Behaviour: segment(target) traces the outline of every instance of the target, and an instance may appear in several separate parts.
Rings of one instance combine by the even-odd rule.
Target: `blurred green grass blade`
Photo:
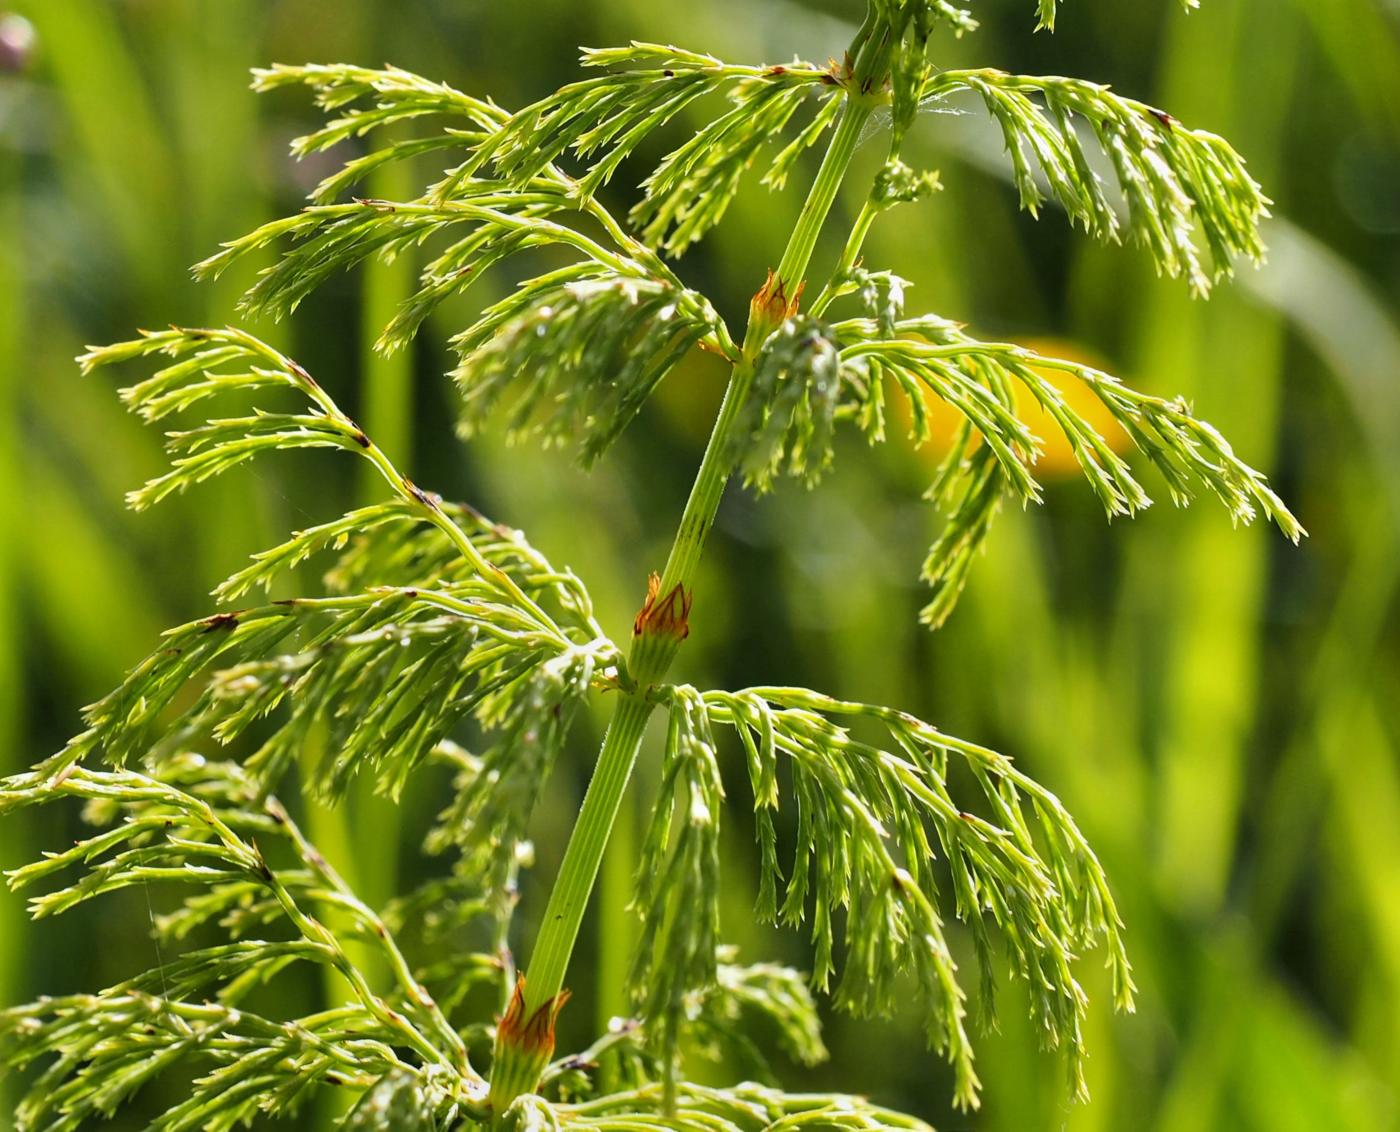
[[[1162,770],[1160,876],[1184,909],[1207,914],[1220,906],[1235,862],[1251,729],[1258,710],[1260,641],[1257,629],[1267,596],[1266,537],[1262,530],[1232,531],[1215,516],[1195,511],[1172,524],[1174,576],[1162,577],[1162,561],[1140,560],[1136,584],[1166,596],[1156,649],[1164,650],[1161,740],[1158,749]],[[1248,308],[1230,293],[1207,305],[1195,304],[1155,287],[1138,368],[1145,374],[1176,374],[1171,392],[1191,397],[1251,460],[1268,468],[1275,447],[1285,327],[1275,313]],[[1248,5],[1217,5],[1175,25],[1168,44],[1159,102],[1235,137],[1249,154],[1250,168],[1263,178],[1279,166],[1289,118],[1287,101],[1257,99],[1258,88],[1289,90],[1297,60],[1298,20],[1282,12],[1269,28],[1267,50],[1245,50],[1260,34]],[[1217,65],[1222,55],[1242,60],[1223,82]]]
[[[20,431],[23,360],[26,348],[28,309],[23,258],[26,246],[20,157],[8,152],[0,164],[0,531],[19,532],[23,497],[23,454]],[[7,536],[0,540],[0,751],[5,752],[0,771],[12,774],[24,765],[18,754],[21,730],[22,668],[17,650],[20,641],[18,576],[19,540]],[[0,960],[0,974],[13,969]],[[0,948],[7,935],[0,926]]]
[[[169,5],[148,28],[158,49],[165,87],[174,93],[164,111],[171,121],[168,144],[178,164],[183,224],[183,253],[191,260],[211,254],[220,242],[256,225],[270,211],[258,162],[249,159],[260,151],[259,100],[248,88],[249,69],[266,62],[261,39],[267,17],[255,0],[199,0]],[[212,325],[227,321],[238,293],[236,277],[200,286],[194,293]]]
[[[1366,976],[1357,1006],[1358,1024],[1371,1031],[1372,1052],[1386,1061],[1379,1069],[1385,1076],[1400,1070],[1400,869],[1400,761],[1390,730],[1394,728],[1393,707],[1383,708],[1377,697],[1388,697],[1388,691],[1357,688],[1352,695],[1334,694],[1324,706],[1317,728],[1318,749],[1327,766],[1334,804],[1328,817],[1334,833],[1334,869],[1351,871],[1347,881],[1360,921],[1344,929],[1346,949],[1360,956]],[[1365,940],[1355,938],[1359,927]]]
[[[1281,985],[1266,985],[1249,994],[1240,1037],[1238,1084],[1231,1095],[1237,1100],[1237,1115],[1230,1116],[1231,1126],[1266,1132],[1382,1132],[1394,1128],[1399,1115],[1392,1079],[1375,1072],[1356,1051],[1319,1024],[1315,1012]]]
[[[1170,592],[1175,618],[1162,644],[1166,657],[1162,734],[1158,748],[1163,768],[1159,799],[1161,809],[1161,877],[1167,889],[1186,911],[1207,915],[1221,904],[1235,859],[1239,817],[1244,800],[1247,748],[1258,705],[1255,696],[1261,645],[1253,630],[1262,610],[1266,578],[1263,548],[1240,546],[1246,536],[1221,524],[1200,524],[1177,542]]]
[[[1317,637],[1309,669],[1300,683],[1304,722],[1297,728],[1259,798],[1258,862],[1250,895],[1249,919],[1261,941],[1273,940],[1288,922],[1292,902],[1307,897],[1317,827],[1321,825],[1330,795],[1326,783],[1335,770],[1324,756],[1330,751],[1319,722],[1336,716],[1336,704],[1352,704],[1357,696],[1391,678],[1385,661],[1389,611],[1400,594],[1400,532],[1389,518],[1390,499],[1378,493],[1368,504],[1357,508],[1347,566],[1329,616]]]
[[[1312,34],[1328,55],[1337,81],[1349,90],[1356,117],[1387,129],[1393,139],[1400,139],[1400,37],[1396,33],[1395,8],[1369,0],[1298,0],[1296,7],[1312,26]]]
[[[1270,259],[1268,270],[1244,278],[1245,286],[1287,317],[1328,368],[1353,411],[1356,427],[1367,445],[1366,460],[1374,465],[1381,488],[1390,497],[1394,522],[1400,525],[1400,324],[1359,270],[1298,227],[1280,219],[1269,225]]]
[[[172,282],[179,282],[178,225],[182,211],[170,146],[139,66],[126,44],[117,7],[102,0],[34,0],[20,7],[34,23],[75,144],[59,149],[73,195],[81,201],[95,191],[101,202],[95,212],[112,227],[125,274],[148,296],[169,295]]]
[[[1376,1132],[1393,1127],[1395,1103],[1380,1077],[1320,1023],[1314,1011],[1298,1001],[1290,989],[1271,978],[1243,921],[1223,928],[1198,960],[1203,996],[1180,1036],[1181,1058],[1150,1126],[1157,1132],[1195,1132],[1199,1129],[1230,1129],[1234,1132]]]
[[[360,356],[363,406],[362,419],[366,429],[401,468],[414,468],[414,411],[415,397],[413,364],[416,351],[412,347],[386,355],[374,349],[376,339],[414,290],[416,257],[408,251],[387,262],[375,258],[365,265],[361,294]],[[367,195],[382,200],[411,200],[417,193],[412,162],[394,162],[375,170],[368,182]],[[363,470],[362,496],[377,498],[383,487],[372,467]],[[391,131],[381,139],[382,144],[390,144],[400,136]]]
[[[0,161],[0,532],[12,532],[0,538],[0,774],[15,773],[24,767],[25,698],[26,678],[22,646],[20,570],[21,544],[13,534],[20,530],[23,501],[24,459],[19,428],[22,363],[26,347],[26,310],[24,278],[24,213],[20,179],[21,163],[17,155],[6,153]],[[26,967],[23,902],[7,892],[0,896],[0,1009],[20,1000]],[[28,859],[30,851],[24,840],[27,825],[11,820],[0,824],[0,862]],[[0,1080],[0,1112],[12,1111],[11,1087],[8,1078]]]
[[[31,452],[28,485],[24,495],[29,521],[42,529],[42,536],[25,540],[25,586],[32,599],[30,611],[54,653],[62,702],[75,704],[95,698],[152,645],[166,625],[168,615],[153,602],[151,580],[139,560],[115,542],[108,530],[95,518],[59,468]],[[77,730],[79,723],[76,708],[59,730]],[[47,752],[25,751],[25,758],[33,760]]]

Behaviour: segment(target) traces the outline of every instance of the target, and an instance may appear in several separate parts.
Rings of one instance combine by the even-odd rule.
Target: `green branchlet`
[[[719,822],[725,800],[711,727],[702,701],[693,688],[669,688],[668,729],[659,795],[639,859],[633,906],[641,916],[643,926],[632,973],[633,992],[642,1015],[650,1021],[652,1035],[662,1052],[666,1087],[674,1091],[688,996],[715,986],[720,937],[720,891]]]
[[[168,939],[180,939],[200,923],[223,918],[233,942],[193,951],[99,994],[50,999],[0,1014],[0,1064],[21,1068],[48,1054],[57,1057],[33,1082],[16,1115],[19,1128],[77,1128],[92,1117],[109,1115],[146,1082],[183,1062],[203,1067],[188,1098],[155,1121],[161,1132],[233,1127],[259,1113],[294,1114],[309,1094],[327,1083],[369,1086],[390,1072],[406,1072],[437,1096],[436,1108],[448,1116],[482,1089],[461,1040],[412,971],[381,918],[354,897],[273,797],[265,795],[240,767],[183,754],[153,762],[150,774],[72,766],[54,778],[36,770],[0,784],[0,813],[64,798],[87,799],[90,820],[109,829],[8,875],[12,889],[55,884],[30,900],[35,916],[61,913],[108,892],[155,883],[178,883],[195,889],[179,914],[160,925]],[[247,1010],[244,998],[304,962],[325,967],[341,975],[352,993],[347,1005],[314,1016],[284,1021]],[[395,982],[391,994],[377,993],[321,918],[331,908],[349,917],[352,932],[380,951]],[[285,939],[261,940],[246,933],[281,926],[291,932]]]
[[[1002,130],[1022,205],[1035,215],[1045,198],[1042,183],[1073,220],[1099,239],[1117,240],[1125,229],[1131,239],[1147,247],[1161,273],[1186,278],[1194,292],[1204,295],[1215,281],[1232,273],[1235,256],[1261,261],[1265,250],[1257,227],[1268,214],[1268,202],[1238,156],[1222,138],[1204,131],[1189,129],[1161,110],[1118,95],[1103,85],[1070,78],[1020,76],[987,70],[943,70],[925,80],[920,101],[937,102],[963,89],[977,93]],[[1117,183],[1127,213],[1124,220],[1106,192],[1098,165],[1086,151],[1080,126],[1099,149]],[[1199,228],[1209,254],[1209,267],[1204,263],[1193,232]]]

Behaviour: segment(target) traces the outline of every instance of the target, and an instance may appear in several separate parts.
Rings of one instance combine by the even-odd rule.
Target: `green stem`
[[[746,400],[753,375],[753,363],[746,344],[745,354],[733,369],[716,422],[713,428],[662,574],[658,594],[668,594],[678,585],[688,594],[693,588],[693,577],[725,489],[732,466],[731,432]],[[679,638],[666,634],[642,634],[634,637],[628,668],[633,679],[643,689],[663,679],[679,646]]]
[[[552,1008],[560,991],[586,906],[653,706],[646,693],[668,670],[684,634],[644,631],[636,635],[628,668],[633,687],[621,695],[549,900],[524,981],[521,1017],[525,1022]],[[732,433],[752,382],[754,359],[763,341],[781,318],[756,305],[750,316],[740,360],[735,365],[661,577],[659,593],[665,596],[678,586],[686,596],[692,591],[695,572],[733,465]],[[865,99],[847,99],[838,125],[780,261],[777,276],[787,296],[795,296],[872,108]],[[517,1096],[535,1087],[552,1051],[552,1031],[548,1049],[518,1038],[518,1025],[499,1028],[489,1105],[499,1115]]]
[[[695,573],[732,469],[731,433],[745,403],[753,377],[753,360],[766,335],[774,328],[774,319],[764,311],[751,312],[740,361],[735,365],[661,577],[659,592],[664,595],[679,585],[687,592],[692,591]],[[870,113],[869,107],[849,99],[775,274],[789,297],[795,296],[808,267],[821,228],[828,215]],[[628,667],[641,688],[664,677],[680,642],[664,635],[643,635],[635,639]]]
[[[836,196],[873,106],[850,95],[842,109],[841,117],[779,265],[777,274],[789,287],[789,295],[805,275],[818,236]],[[754,323],[751,319],[745,346],[752,346]]]
[[[648,792],[651,782],[640,780],[625,793],[611,829],[598,880],[594,919],[595,962],[593,973],[595,1020],[595,1033],[606,1034],[613,1019],[626,1017],[630,1012],[628,976],[639,933],[637,919],[630,912],[640,832],[637,792]],[[650,769],[639,765],[633,774]]]
[[[534,1089],[553,1052],[552,1019],[542,1035],[529,1036],[529,1022],[541,1012],[551,1012],[562,989],[564,976],[602,859],[653,706],[642,694],[621,694],[550,896],[521,991],[524,1003],[513,1026],[509,1010],[499,1027],[488,1104],[498,1116],[518,1097]]]
[[[528,967],[527,984],[527,1006],[545,1004],[561,991],[565,972],[610,831],[653,705],[642,695],[622,695],[601,748],[596,770],[586,793],[579,817],[546,907],[542,927]]]
[[[831,302],[845,291],[838,290],[839,282],[858,260],[866,237],[880,209],[874,204],[873,197],[868,197],[858,215],[843,251],[825,286],[813,302],[810,313],[815,317],[820,317]]]

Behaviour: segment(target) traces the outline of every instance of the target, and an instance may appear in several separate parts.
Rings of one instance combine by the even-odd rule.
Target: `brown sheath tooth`
[[[805,287],[805,281],[799,282],[789,299],[785,281],[769,268],[764,284],[751,300],[751,317],[762,319],[774,325],[793,317],[797,314],[801,297]]]
[[[526,1020],[524,992],[526,980],[524,976],[519,976],[506,1011],[499,1023],[498,1036],[501,1042],[527,1052],[542,1054],[546,1059],[552,1054],[555,1044],[555,1023],[560,1012],[572,994],[568,989],[564,989],[540,1006]]]
[[[679,641],[684,640],[689,634],[688,620],[693,600],[693,591],[688,591],[678,582],[665,596],[660,595],[660,576],[654,572],[649,575],[647,597],[634,621],[633,636],[640,636],[645,633],[670,636]]]

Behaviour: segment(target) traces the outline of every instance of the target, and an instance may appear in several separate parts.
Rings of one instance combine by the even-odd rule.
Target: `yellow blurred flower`
[[[703,443],[724,389],[726,373],[720,361],[696,349],[659,389],[659,406],[673,427],[698,443]],[[1041,443],[1041,454],[1034,468],[1036,478],[1047,481],[1078,475],[1079,467],[1072,449],[1055,422],[1028,391],[1018,390],[1016,413]],[[1113,451],[1123,453],[1130,447],[1130,439],[1087,385],[1067,373],[1046,367],[1029,367],[1062,395],[1068,407],[1100,433]],[[932,465],[945,457],[963,420],[961,414],[931,392],[925,391],[931,438],[917,450]],[[1103,369],[1103,360],[1073,341],[1054,339],[1031,339],[1020,343],[1036,353]],[[908,434],[911,423],[910,409],[904,397],[891,397],[892,434]]]
[[[1038,479],[1049,480],[1078,475],[1079,466],[1071,447],[1055,422],[1030,393],[1021,388],[1017,395],[1016,413],[1041,443],[1041,453],[1033,471]],[[1065,372],[1047,367],[1029,366],[1033,371],[1062,395],[1069,409],[1089,423],[1115,452],[1122,453],[1130,447],[1131,440],[1089,387]],[[938,463],[947,453],[963,420],[961,414],[931,392],[925,391],[924,397],[929,417],[931,438],[918,449],[932,463]],[[1102,360],[1078,344],[1070,341],[1051,339],[1030,339],[1019,343],[1038,354],[1063,359],[1102,369]],[[896,398],[897,412],[907,426],[910,414],[904,398]]]

